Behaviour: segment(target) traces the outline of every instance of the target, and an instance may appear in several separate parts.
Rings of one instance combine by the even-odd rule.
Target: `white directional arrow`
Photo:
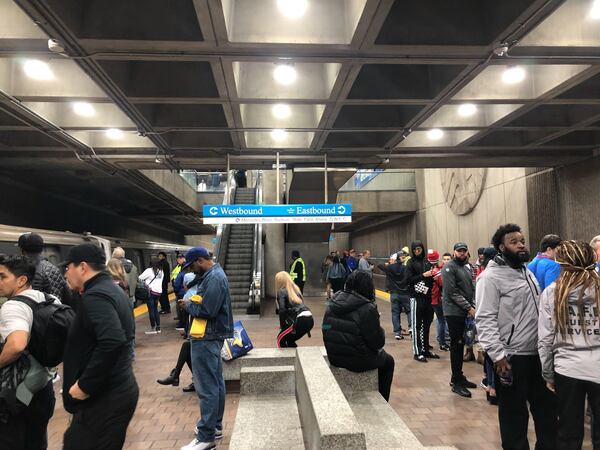
[[[344,214],[346,212],[346,208],[343,206],[339,206],[338,209],[338,214]]]
[[[216,207],[212,207],[209,209],[209,213],[212,215],[216,215],[218,212],[218,208]]]

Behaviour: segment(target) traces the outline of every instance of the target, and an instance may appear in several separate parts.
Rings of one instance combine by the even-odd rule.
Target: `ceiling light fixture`
[[[297,77],[297,73],[295,69],[292,65],[288,64],[278,64],[274,70],[273,75],[275,80],[280,84],[285,85],[289,85],[295,82]]]
[[[275,104],[272,108],[272,115],[279,119],[284,119],[289,117],[291,113],[291,110],[289,106],[285,104]]]
[[[24,71],[27,76],[33,79],[38,80],[45,81],[54,79],[54,75],[49,66],[46,62],[39,60],[27,60],[24,65]]]
[[[301,17],[305,14],[308,7],[308,0],[277,0],[277,5],[280,12],[286,17],[292,19],[297,19]]]
[[[464,117],[468,117],[472,116],[477,112],[477,108],[476,105],[470,103],[466,103],[459,106],[458,111],[459,116]]]
[[[274,129],[271,133],[271,137],[277,142],[281,142],[285,140],[287,137],[288,133],[283,129]]]
[[[525,79],[526,73],[524,69],[520,67],[516,66],[511,66],[504,71],[502,75],[502,81],[506,84],[515,84],[519,83]]]
[[[80,116],[87,117],[91,117],[95,115],[95,110],[93,106],[89,103],[85,102],[75,102],[72,106],[75,113]]]
[[[122,139],[124,135],[123,131],[119,129],[113,128],[106,130],[105,135],[110,139],[115,140]]]
[[[593,3],[589,13],[589,17],[594,20],[600,20],[600,0],[595,0]]]
[[[436,128],[434,129],[432,129],[427,132],[427,135],[430,140],[438,140],[442,138],[444,134],[443,130]]]

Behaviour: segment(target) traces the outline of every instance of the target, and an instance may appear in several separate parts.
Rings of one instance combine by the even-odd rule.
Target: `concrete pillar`
[[[266,242],[264,247],[265,253],[265,272],[264,276],[266,297],[275,298],[276,294],[275,283],[275,274],[282,270],[287,270],[285,263],[285,224],[264,224],[263,227],[266,237]],[[277,178],[275,170],[267,170],[263,172],[263,200],[265,204],[277,204],[276,192],[280,191],[280,197],[279,202],[282,202],[283,184],[283,177],[280,177],[280,185],[278,190],[276,183]]]

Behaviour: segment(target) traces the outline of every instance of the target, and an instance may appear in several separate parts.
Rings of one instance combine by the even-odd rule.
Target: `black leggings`
[[[186,339],[182,344],[180,350],[178,360],[176,366],[174,370],[174,376],[178,379],[185,363],[187,365],[191,373],[192,372],[191,359],[191,346],[190,341]]]
[[[582,448],[584,436],[585,401],[586,395],[594,417],[600,417],[600,384],[568,377],[555,373],[555,386],[558,405],[558,427],[557,450],[578,450]],[[594,450],[600,450],[600,424],[598,420],[592,420],[592,440]]]
[[[277,337],[277,344],[278,348],[293,347],[297,347],[296,341],[309,332],[313,327],[314,321],[312,316],[302,316],[296,318],[296,322],[292,325],[280,331]]]

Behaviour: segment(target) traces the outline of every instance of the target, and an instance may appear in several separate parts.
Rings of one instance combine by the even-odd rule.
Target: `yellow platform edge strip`
[[[138,317],[148,312],[148,309],[146,304],[144,304],[139,306],[134,309],[134,317]],[[172,292],[169,296],[169,301],[171,302],[176,299],[175,298],[175,294],[173,293]]]

